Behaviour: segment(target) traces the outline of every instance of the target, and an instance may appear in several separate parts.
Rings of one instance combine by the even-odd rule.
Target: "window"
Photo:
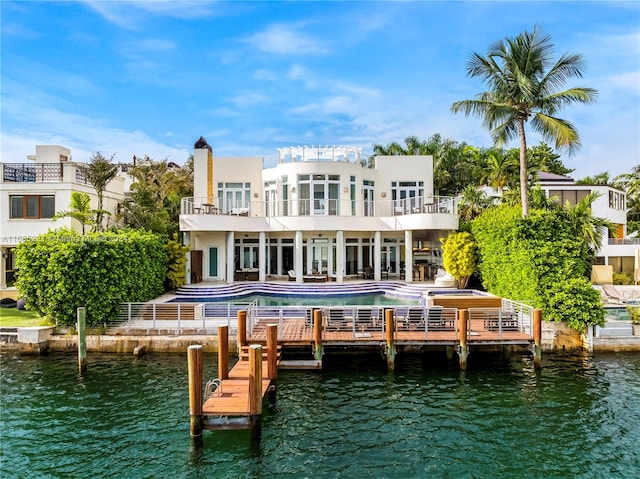
[[[580,201],[588,196],[589,192],[588,190],[549,190],[549,197],[556,197],[559,201],[562,206],[567,202],[572,206],[574,206]]]
[[[340,180],[339,175],[333,175],[315,174],[313,175],[298,175],[298,181],[299,215],[339,215],[339,192]]]
[[[222,209],[222,213],[235,213],[248,211],[250,204],[251,187],[250,183],[234,182],[222,183],[218,183],[218,197],[220,201],[220,208]]]
[[[10,198],[10,218],[19,219],[17,218],[28,219],[51,218],[55,215],[55,197],[52,195],[12,195]]]
[[[609,208],[617,210],[623,210],[626,208],[625,195],[622,193],[615,192],[613,191],[609,191]]]
[[[395,213],[409,213],[415,210],[420,210],[424,194],[424,181],[406,181],[398,182],[394,181],[392,184],[392,198]]]

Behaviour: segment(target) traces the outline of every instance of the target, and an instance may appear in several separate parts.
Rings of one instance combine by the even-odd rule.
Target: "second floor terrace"
[[[375,200],[325,199],[299,199],[256,201],[239,198],[222,198],[186,197],[182,199],[181,208],[181,215],[226,215],[252,217],[299,217],[320,216],[383,217],[422,214],[437,214],[458,215],[458,198],[446,196],[416,196],[393,200]]]
[[[1,172],[0,177],[2,183],[52,183],[71,182],[85,185],[89,184],[85,174],[75,163],[0,163]]]

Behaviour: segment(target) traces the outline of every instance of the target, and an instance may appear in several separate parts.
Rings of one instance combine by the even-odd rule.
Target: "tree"
[[[118,170],[118,166],[112,163],[114,156],[107,158],[98,151],[91,156],[89,164],[85,165],[77,165],[86,178],[89,183],[93,186],[96,192],[98,201],[97,204],[95,225],[97,231],[102,231],[103,226],[102,222],[105,211],[103,208],[103,198],[104,192],[108,184],[117,174]]]
[[[53,218],[54,221],[60,218],[71,217],[81,223],[82,235],[85,235],[85,225],[94,225],[95,223],[94,219],[97,211],[90,208],[90,196],[85,193],[74,191],[72,191],[71,196],[70,210],[56,213]]]
[[[481,117],[485,126],[489,129],[495,145],[501,147],[518,136],[520,155],[520,188],[523,217],[528,215],[528,186],[525,123],[530,122],[531,128],[547,140],[554,141],[556,149],[565,148],[571,153],[580,146],[579,135],[572,123],[555,116],[561,108],[568,104],[594,102],[598,92],[592,88],[576,87],[561,91],[557,91],[569,77],[582,77],[583,58],[578,54],[563,54],[557,62],[552,65],[553,45],[549,36],[543,36],[535,26],[532,32],[525,31],[513,38],[508,37],[491,45],[486,57],[474,52],[467,63],[467,76],[481,78],[489,88],[474,99],[455,102],[451,108],[454,113],[462,112],[466,115]]]
[[[468,221],[472,220],[478,216],[484,211],[491,206],[491,199],[487,197],[484,191],[483,191],[474,185],[468,185],[462,192],[462,194],[459,200],[458,211],[460,219],[464,221]]]
[[[601,172],[592,177],[588,176],[576,181],[575,183],[581,185],[611,185],[612,181],[608,172]]]
[[[475,271],[477,267],[477,246],[474,238],[472,234],[468,232],[455,232],[450,234],[447,238],[441,239],[443,254],[443,265],[447,272],[453,276],[457,281],[457,285],[460,290],[465,288],[471,276]]]
[[[508,183],[510,178],[514,177],[514,172],[517,171],[517,163],[514,158],[506,154],[502,151],[494,148],[487,152],[487,165],[484,172],[484,178],[489,186],[496,189],[499,196],[501,196],[504,188]]]

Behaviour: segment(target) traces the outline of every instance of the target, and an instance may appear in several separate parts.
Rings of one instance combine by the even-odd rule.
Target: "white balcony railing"
[[[228,215],[258,217],[285,216],[395,216],[417,214],[458,214],[458,202],[456,197],[434,196],[428,197],[414,197],[397,200],[383,200],[377,201],[367,200],[308,199],[300,199],[268,202],[260,201],[226,201],[218,199],[208,199],[204,197],[182,197],[181,214],[186,215],[197,214]]]

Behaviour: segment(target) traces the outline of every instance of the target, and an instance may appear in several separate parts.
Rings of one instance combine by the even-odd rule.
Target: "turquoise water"
[[[389,374],[378,357],[347,358],[344,363],[328,358],[327,369],[321,372],[280,372],[276,405],[265,404],[262,441],[252,443],[248,431],[206,431],[200,444],[189,437],[186,355],[149,355],[135,361],[131,356],[89,354],[87,375],[79,379],[75,356],[23,357],[4,354],[1,359],[1,478],[68,478],[89,477],[122,478],[335,478],[383,477],[388,478],[638,478],[640,462],[640,354],[622,353],[616,354],[543,356],[543,370],[536,374],[529,357],[514,356],[509,359],[472,353],[468,371],[461,372],[441,355],[399,357],[396,374]],[[215,376],[215,356],[205,355],[205,377]]]
[[[284,294],[280,295],[253,295],[245,296],[237,299],[232,298],[230,299],[214,300],[205,297],[201,298],[189,298],[189,302],[235,302],[245,304],[254,301],[260,306],[331,306],[354,305],[416,305],[420,303],[418,299],[401,298],[382,294],[346,294],[340,295],[336,294],[314,295],[290,295]],[[177,298],[171,302],[184,302],[185,298]]]

